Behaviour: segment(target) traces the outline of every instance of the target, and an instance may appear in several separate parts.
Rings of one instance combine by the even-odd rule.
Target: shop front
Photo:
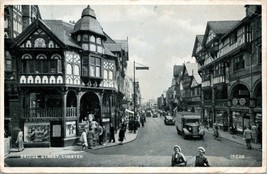
[[[215,119],[218,126],[219,126],[221,130],[226,131],[228,130],[228,118],[229,118],[226,110],[216,110],[215,113]]]
[[[250,121],[250,115],[248,114],[248,110],[243,110],[245,111],[234,111],[230,112],[232,113],[232,123],[234,124],[232,124],[235,129],[236,129],[237,133],[242,134],[243,130],[244,132],[245,127],[249,126],[251,124]]]

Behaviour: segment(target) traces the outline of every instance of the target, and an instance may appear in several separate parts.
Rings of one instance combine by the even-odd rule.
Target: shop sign
[[[238,101],[238,99],[234,98],[232,101],[232,103],[233,105],[237,105]]]
[[[246,101],[245,98],[240,98],[239,101],[240,105],[243,105],[241,106],[245,105]]]

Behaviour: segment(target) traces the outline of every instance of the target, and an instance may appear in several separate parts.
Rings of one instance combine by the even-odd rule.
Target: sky
[[[195,59],[192,56],[192,52],[196,35],[203,35],[208,21],[242,20],[245,16],[245,11],[244,4],[234,5],[229,4],[219,5],[205,5],[173,4],[172,5],[160,3],[150,4],[143,4],[134,5],[98,4],[89,5],[95,11],[96,17],[105,32],[114,40],[122,40],[128,38],[129,48],[129,58],[127,72],[128,76],[133,77],[133,62],[150,67],[149,70],[135,70],[136,81],[139,81],[141,91],[141,95],[144,102],[150,99],[156,99],[162,95],[171,85],[173,74],[173,69],[174,65],[182,65],[187,62],[195,63]],[[82,10],[88,6],[86,4],[77,6],[73,5],[49,6],[45,5],[39,5],[42,19],[57,19],[69,22],[70,20],[77,22],[81,17]]]

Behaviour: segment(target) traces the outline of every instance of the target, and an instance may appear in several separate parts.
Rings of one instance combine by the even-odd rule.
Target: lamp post
[[[145,66],[138,63],[138,64],[142,66],[140,67],[141,66],[136,67],[135,64],[135,60],[134,62],[134,69],[133,67],[134,80],[133,85],[134,89],[133,93],[134,91],[133,98],[133,104],[134,120],[134,133],[136,133],[136,114],[135,110],[136,104],[136,91],[135,87],[136,89],[135,82],[135,70],[149,70],[149,67]]]

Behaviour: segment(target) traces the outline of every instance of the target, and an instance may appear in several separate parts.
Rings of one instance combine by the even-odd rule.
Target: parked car
[[[173,117],[168,115],[169,116],[165,116],[164,123],[167,125],[174,125],[175,123],[175,121]]]

